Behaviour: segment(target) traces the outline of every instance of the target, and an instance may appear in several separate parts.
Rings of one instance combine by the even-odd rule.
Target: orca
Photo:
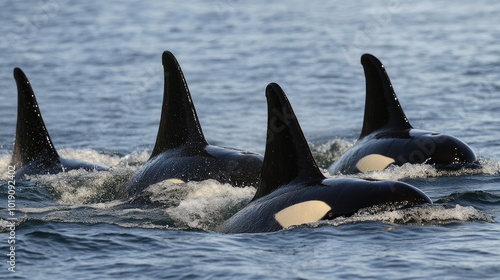
[[[228,183],[234,186],[257,186],[262,164],[262,155],[240,150],[209,145],[205,138],[183,73],[177,60],[171,52],[165,51],[162,56],[162,62],[164,69],[164,92],[161,118],[155,145],[149,159],[131,178],[127,183],[121,196],[132,197],[140,193],[150,185],[166,180],[176,183],[213,179],[222,183]]]
[[[425,164],[434,165],[437,169],[446,170],[455,170],[464,167],[475,168],[479,167],[476,155],[469,146],[457,138],[452,136],[436,132],[414,129],[405,114],[399,102],[384,66],[374,55],[364,54],[361,58],[366,80],[366,97],[363,126],[359,138],[353,147],[352,147],[328,168],[330,174],[352,174],[383,170],[391,165],[400,166],[407,163],[414,164]]]
[[[16,179],[22,179],[27,175],[31,175],[54,174],[75,169],[84,169],[90,171],[100,171],[109,169],[105,166],[71,159],[66,159],[59,156],[53,144],[43,120],[34,92],[28,79],[24,73],[20,68],[15,68],[13,72],[16,81],[18,92],[18,104],[16,134],[12,159],[10,164],[15,167],[16,171],[15,175]]]
[[[319,169],[312,155],[297,119],[285,94],[278,84],[272,83],[266,87],[266,94],[268,105],[268,116],[267,139],[261,176],[261,182],[253,199],[250,203],[216,229],[221,233],[245,233],[268,232],[276,231],[290,227],[339,217],[352,215],[362,209],[374,206],[389,207],[396,209],[433,202],[423,192],[406,183],[394,181],[373,181],[351,178],[326,178]]]

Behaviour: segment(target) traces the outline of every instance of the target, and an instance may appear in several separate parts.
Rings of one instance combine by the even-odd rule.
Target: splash
[[[126,227],[193,229],[212,230],[247,204],[256,192],[254,188],[238,188],[212,180],[183,183],[176,181],[166,181],[150,186],[145,192],[149,203],[138,205],[116,199],[116,193],[149,157],[149,153],[145,151],[123,155],[101,153],[91,150],[77,150],[65,149],[60,152],[63,157],[104,164],[112,167],[109,171],[99,172],[90,172],[82,170],[74,170],[57,174],[34,176],[30,178],[37,186],[46,188],[55,200],[39,208],[24,208],[20,210],[32,218],[53,221],[92,223],[108,223]],[[492,222],[493,218],[471,206],[459,206],[469,204],[467,197],[446,201],[446,205],[457,204],[453,207],[446,207],[440,204],[428,207],[386,211],[382,213],[361,212],[351,217],[338,219],[324,223],[336,225],[366,221],[378,221],[399,224],[419,224],[428,225],[461,221],[481,221]],[[470,170],[444,171],[436,170],[432,165],[405,165],[371,173],[355,175],[350,177],[399,180],[405,178],[419,178],[484,174],[500,174],[500,163],[494,160],[480,159],[483,168]],[[314,148],[315,154],[330,159],[339,156],[353,144],[349,141],[341,140],[333,140]],[[10,161],[10,155],[0,155],[0,166],[7,167]],[[340,175],[334,177],[347,177]]]
[[[223,184],[213,180],[207,180],[199,182],[191,182],[179,184],[173,184],[166,181],[152,186],[148,190],[151,194],[150,198],[152,201],[166,203],[170,206],[164,211],[168,216],[175,221],[176,226],[209,230],[213,229],[246,205],[251,199],[255,193],[255,188],[250,187],[236,188],[229,184]]]
[[[420,207],[416,207],[397,210],[393,210],[380,212],[376,207],[363,210],[350,217],[340,218],[330,221],[321,221],[315,225],[326,224],[336,226],[361,222],[375,221],[380,222],[402,225],[425,225],[448,224],[454,222],[463,222],[480,221],[492,223],[494,222],[494,217],[471,206],[462,206],[457,204],[452,207],[447,207],[443,205],[436,205]]]
[[[440,171],[439,171],[431,165],[423,164],[405,164],[401,166],[390,166],[389,168],[379,171],[375,171],[364,173],[354,175],[354,177],[370,179],[381,180],[399,180],[407,178],[425,178],[440,177]],[[340,175],[340,177],[348,177],[346,176]]]
[[[24,213],[26,218],[22,222],[30,220],[36,221],[72,223],[91,224],[98,224],[102,223],[130,228],[133,227],[137,228],[160,229],[170,229],[172,225],[172,221],[164,215],[163,209],[149,209],[131,208],[127,201],[123,200],[115,200],[110,202],[90,204],[66,205],[55,205],[37,208],[27,207],[18,209],[19,212]]]
[[[145,150],[141,152],[134,152],[125,156],[109,153],[103,153],[89,149],[60,149],[58,152],[61,157],[69,159],[73,159],[107,166],[116,169],[124,169],[143,164],[149,157],[149,153]],[[0,180],[8,180],[8,173],[3,171],[7,171],[12,155],[5,153],[0,155]],[[28,179],[37,180],[44,175],[39,176],[32,176]],[[58,174],[65,174],[63,172]]]
[[[477,207],[484,207],[490,205],[500,205],[500,196],[490,191],[490,192],[482,190],[468,190],[470,191],[454,192],[448,195],[437,200],[436,203],[458,204],[465,205],[473,205]]]
[[[116,200],[94,203],[83,204],[82,201],[94,200],[88,197],[96,196],[96,191],[85,186],[83,191],[63,183],[57,188],[66,195],[58,199],[58,204],[36,208],[32,207],[19,208],[19,211],[32,218],[47,221],[94,224],[104,223],[127,227],[166,229],[191,229],[212,230],[247,204],[256,192],[253,187],[238,188],[212,180],[208,181],[181,183],[172,183],[172,181],[166,181],[150,186],[147,190],[149,201],[144,203],[137,204],[126,200]],[[59,175],[44,176],[50,182],[60,181],[50,177]],[[77,176],[73,174],[70,181]],[[62,200],[66,204],[61,204]]]
[[[1,154],[0,157],[0,179],[3,180],[7,181],[9,175],[7,171],[11,161],[12,155],[8,154]]]
[[[8,232],[14,230],[15,232],[15,228],[27,221],[30,218],[26,215],[17,218],[17,220],[9,220],[1,218],[0,219],[0,232]]]
[[[442,170],[436,169],[433,165],[423,164],[411,164],[407,163],[401,166],[390,166],[389,168],[379,171],[374,171],[365,173],[361,173],[353,175],[336,175],[333,177],[352,177],[365,179],[386,180],[393,180],[410,179],[425,178],[448,177],[475,175],[492,175],[500,173],[500,162],[497,161],[480,158],[479,161],[481,168],[463,168],[456,170]]]
[[[135,170],[132,168],[118,168],[114,167],[108,171],[95,172],[82,170],[73,170],[56,174],[28,177],[32,180],[36,180],[38,185],[46,187],[59,204],[83,204],[104,202],[114,200],[116,195],[130,177]]]
[[[401,166],[390,166],[389,168],[379,171],[375,171],[351,175],[335,174],[329,174],[326,170],[331,164],[337,160],[356,143],[356,140],[338,139],[334,139],[321,144],[310,144],[312,153],[318,165],[326,176],[331,177],[348,177],[363,178],[379,180],[398,180],[408,178],[429,178],[455,176],[478,175],[492,175],[500,173],[500,161],[479,157],[478,160],[481,168],[469,168],[465,167],[457,170],[444,170],[436,169],[433,165],[423,164],[405,164]]]
[[[37,183],[37,186],[46,187],[59,204],[83,204],[104,202],[112,200],[130,177],[135,172],[139,166],[149,158],[149,154],[147,151],[137,152],[122,156],[114,154],[100,153],[96,151],[87,149],[61,149],[59,153],[62,157],[96,163],[105,165],[110,167],[109,171],[94,172],[81,169],[54,174],[27,176],[27,179]],[[10,163],[11,155],[2,155],[0,158],[0,168],[6,169]],[[1,176],[3,180],[7,180],[7,172],[4,172]]]
[[[57,151],[59,155],[64,158],[77,160],[108,166],[116,166],[121,162],[121,158],[117,155],[100,153],[94,150],[88,149],[61,149]]]
[[[353,146],[356,141],[351,141],[344,139],[334,139],[322,144],[310,144],[312,154],[316,161],[319,167],[326,169],[334,162],[343,154],[349,149]]]

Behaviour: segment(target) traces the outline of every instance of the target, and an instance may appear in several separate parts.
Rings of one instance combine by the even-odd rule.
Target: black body
[[[169,179],[178,179],[184,182],[214,179],[222,183],[228,183],[234,186],[257,186],[259,182],[263,156],[252,153],[229,148],[223,148],[209,145],[205,139],[196,113],[186,81],[179,65],[172,53],[165,51],[162,56],[164,71],[164,93],[161,118],[156,143],[150,158],[138,172],[134,174],[125,187],[125,196],[133,196],[140,193],[150,185]]]
[[[392,86],[391,82],[382,63],[375,57],[369,54],[364,54],[361,58],[361,62],[364,68],[366,83],[366,97],[363,127],[358,140],[354,146],[329,167],[329,173],[334,174],[338,173],[349,174],[370,171],[382,170],[391,164],[400,166],[406,163],[415,164],[431,164],[440,169],[458,169],[462,167],[479,167],[475,154],[469,146],[457,138],[449,135],[428,131],[413,129],[404,113]],[[368,155],[380,155],[387,158],[385,162],[375,163],[370,167],[362,168],[357,167],[358,162]]]
[[[340,179],[334,178],[326,179],[320,171],[314,160],[296,117],[285,94],[277,84],[269,84],[266,90],[266,94],[268,102],[268,119],[267,142],[262,171],[261,183],[252,202],[220,226],[219,231],[225,233],[262,232],[276,231],[286,227],[320,220],[352,215],[361,209],[379,205],[390,205],[397,208],[433,202],[424,193],[409,184],[393,181],[370,181],[358,179]],[[298,207],[300,212],[289,211],[297,214],[297,218],[289,214],[285,226],[278,216],[291,207]],[[320,210],[313,208],[320,205]],[[310,215],[306,212],[315,213]],[[304,203],[309,205],[304,207]]]
[[[96,170],[97,171],[106,170],[107,167],[100,165],[74,160],[61,158],[58,154],[53,144],[43,120],[36,98],[29,81],[21,69],[15,67],[14,72],[14,77],[16,81],[18,90],[18,107],[16,133],[13,156],[12,155],[11,165],[15,166],[17,179],[21,179],[26,175],[31,175],[52,174],[75,169],[84,169],[90,171]]]

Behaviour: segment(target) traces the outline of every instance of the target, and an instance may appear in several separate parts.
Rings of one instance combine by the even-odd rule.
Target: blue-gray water
[[[52,0],[28,2],[11,0],[0,3],[0,113],[1,227],[0,278],[5,279],[187,278],[322,279],[355,278],[401,279],[430,278],[500,278],[500,29],[500,4],[493,1],[420,1],[416,4],[400,1],[288,1],[284,2],[219,0],[182,2],[152,1],[83,1]],[[379,57],[385,65],[407,116],[415,127],[453,134],[468,143],[484,161],[485,169],[442,174],[427,166],[408,166],[370,175],[379,179],[395,179],[411,183],[426,192],[436,204],[428,208],[373,215],[367,214],[272,233],[224,235],[211,231],[253,195],[254,189],[237,189],[214,182],[193,183],[166,192],[158,188],[150,190],[158,203],[147,207],[110,199],[115,191],[147,159],[156,138],[163,88],[161,52],[168,49],[176,55],[186,76],[208,142],[263,153],[267,115],[264,89],[268,82],[279,82],[287,93],[317,159],[324,168],[353,143],[361,130],[364,102],[364,76],[358,57],[367,52]],[[16,182],[16,273],[8,272],[7,172],[15,131],[17,101],[12,69],[21,66],[31,81],[52,140],[63,156],[111,165],[113,170],[96,174],[79,171],[33,178],[28,182]]]

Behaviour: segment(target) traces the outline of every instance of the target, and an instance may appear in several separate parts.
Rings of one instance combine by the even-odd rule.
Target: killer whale
[[[266,89],[266,95],[268,102],[268,116],[267,141],[261,175],[261,182],[253,199],[249,204],[222,224],[217,230],[223,233],[241,233],[277,231],[289,227],[354,214],[359,210],[367,207],[390,204],[394,207],[405,207],[432,202],[424,193],[409,184],[393,181],[372,181],[350,178],[333,178],[327,179],[320,171],[312,155],[297,119],[283,90],[276,83],[270,83]]]
[[[131,197],[140,193],[150,185],[166,180],[176,183],[192,181],[201,181],[209,179],[213,179],[223,183],[229,183],[234,186],[257,186],[262,162],[262,155],[230,148],[225,148],[209,145],[205,138],[183,73],[177,60],[171,52],[165,51],[162,56],[162,62],[164,69],[164,91],[161,118],[155,145],[151,155],[147,162],[136,172],[126,184],[121,196]]]
[[[439,169],[457,169],[463,167],[478,167],[476,155],[469,146],[457,138],[452,136],[435,132],[414,129],[405,114],[399,102],[388,75],[384,66],[374,55],[364,54],[360,59],[364,69],[366,82],[366,97],[363,126],[359,138],[353,147],[351,148],[336,161],[328,169],[331,174],[341,173],[346,174],[383,170],[391,165],[401,166],[406,163],[417,164],[425,163],[433,165]]]
[[[52,174],[75,169],[84,169],[90,171],[100,171],[108,169],[106,166],[94,164],[76,160],[63,158],[59,156],[53,144],[43,120],[34,92],[28,79],[24,72],[19,68],[14,68],[13,74],[17,85],[18,93],[18,108],[17,115],[16,134],[13,153],[10,164],[16,168],[16,179],[21,179],[26,175],[31,175]]]

